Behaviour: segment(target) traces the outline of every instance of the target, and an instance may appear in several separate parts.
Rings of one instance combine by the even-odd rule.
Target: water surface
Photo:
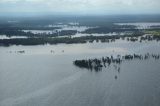
[[[99,72],[91,71],[85,69],[81,69],[74,66],[72,62],[76,59],[83,59],[114,55],[121,54],[128,54],[137,53],[144,54],[148,52],[151,53],[160,53],[160,42],[153,41],[151,42],[137,42],[135,43],[119,40],[111,43],[98,43],[74,44],[45,45],[33,46],[20,46],[0,47],[0,106],[159,106],[160,104],[159,97],[160,99],[160,73],[159,68],[160,60],[156,60],[152,59],[144,61],[135,60],[131,61],[127,61],[118,66],[112,65],[106,68]],[[26,53],[19,53],[16,51],[21,51],[22,49]],[[120,72],[118,72],[116,67],[120,67]],[[117,76],[117,79],[114,77]]]

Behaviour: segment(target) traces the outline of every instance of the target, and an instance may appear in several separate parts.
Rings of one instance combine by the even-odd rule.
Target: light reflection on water
[[[70,30],[76,30],[78,32],[82,32],[88,29],[93,28],[95,27],[80,26],[75,26],[61,25],[51,25],[49,26],[54,28],[59,27],[57,29],[51,30],[21,30],[24,32],[30,32],[34,34],[44,34],[42,33],[48,34],[52,34],[63,31]]]
[[[17,38],[15,39],[26,38],[27,39],[29,37],[23,36],[9,36],[11,37],[4,35],[0,35],[0,39],[13,39]]]
[[[136,42],[133,43],[125,41],[117,40],[116,42],[108,43],[92,43],[82,44],[71,44],[67,45],[63,44],[57,45],[21,46],[0,47],[0,93],[1,91],[0,100],[0,106],[67,106],[132,106],[159,106],[160,90],[160,77],[159,67],[160,61],[151,59],[146,61],[141,61],[135,60],[131,61],[127,61],[120,65],[120,71],[117,71],[117,67],[113,65],[109,67],[105,68],[99,72],[89,71],[80,69],[74,66],[72,62],[76,59],[81,59],[98,57],[121,54],[138,53],[160,53],[160,47],[159,42],[142,42],[144,43]],[[22,54],[15,51],[23,50],[26,52]],[[51,52],[52,49],[55,52]]]
[[[158,23],[154,22],[156,23],[146,22],[139,22],[135,23],[115,23],[115,25],[123,25],[121,26],[128,25],[132,25],[137,27],[137,29],[152,29],[150,28],[155,27],[159,28],[160,27],[160,23],[156,22]]]

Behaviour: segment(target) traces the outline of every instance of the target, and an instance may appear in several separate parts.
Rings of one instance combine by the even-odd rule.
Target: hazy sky
[[[87,14],[142,14],[147,14],[152,13],[150,14],[160,13],[160,0],[0,0],[0,11],[1,13],[10,12],[42,12],[61,13],[66,13]]]

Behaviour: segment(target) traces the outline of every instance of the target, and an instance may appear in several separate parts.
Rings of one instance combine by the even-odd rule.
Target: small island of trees
[[[111,65],[112,64],[120,64],[125,61],[138,60],[143,60],[152,59],[150,58],[157,60],[159,60],[160,58],[160,54],[152,54],[146,53],[148,54],[142,55],[137,54],[129,55],[131,54],[122,56],[121,55],[117,55],[117,57],[109,56],[111,57],[105,56],[107,57],[103,57],[99,59],[98,58],[90,59],[77,60],[73,61],[73,64],[78,67],[81,68],[87,69],[92,71],[93,70],[97,71],[101,71],[103,67],[106,67]]]

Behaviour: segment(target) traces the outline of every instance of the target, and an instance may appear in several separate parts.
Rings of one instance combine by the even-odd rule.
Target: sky
[[[160,12],[160,0],[0,0],[0,13],[19,13],[26,12],[31,13],[35,12],[40,13],[51,13],[56,14],[60,13],[80,14],[159,14]]]

